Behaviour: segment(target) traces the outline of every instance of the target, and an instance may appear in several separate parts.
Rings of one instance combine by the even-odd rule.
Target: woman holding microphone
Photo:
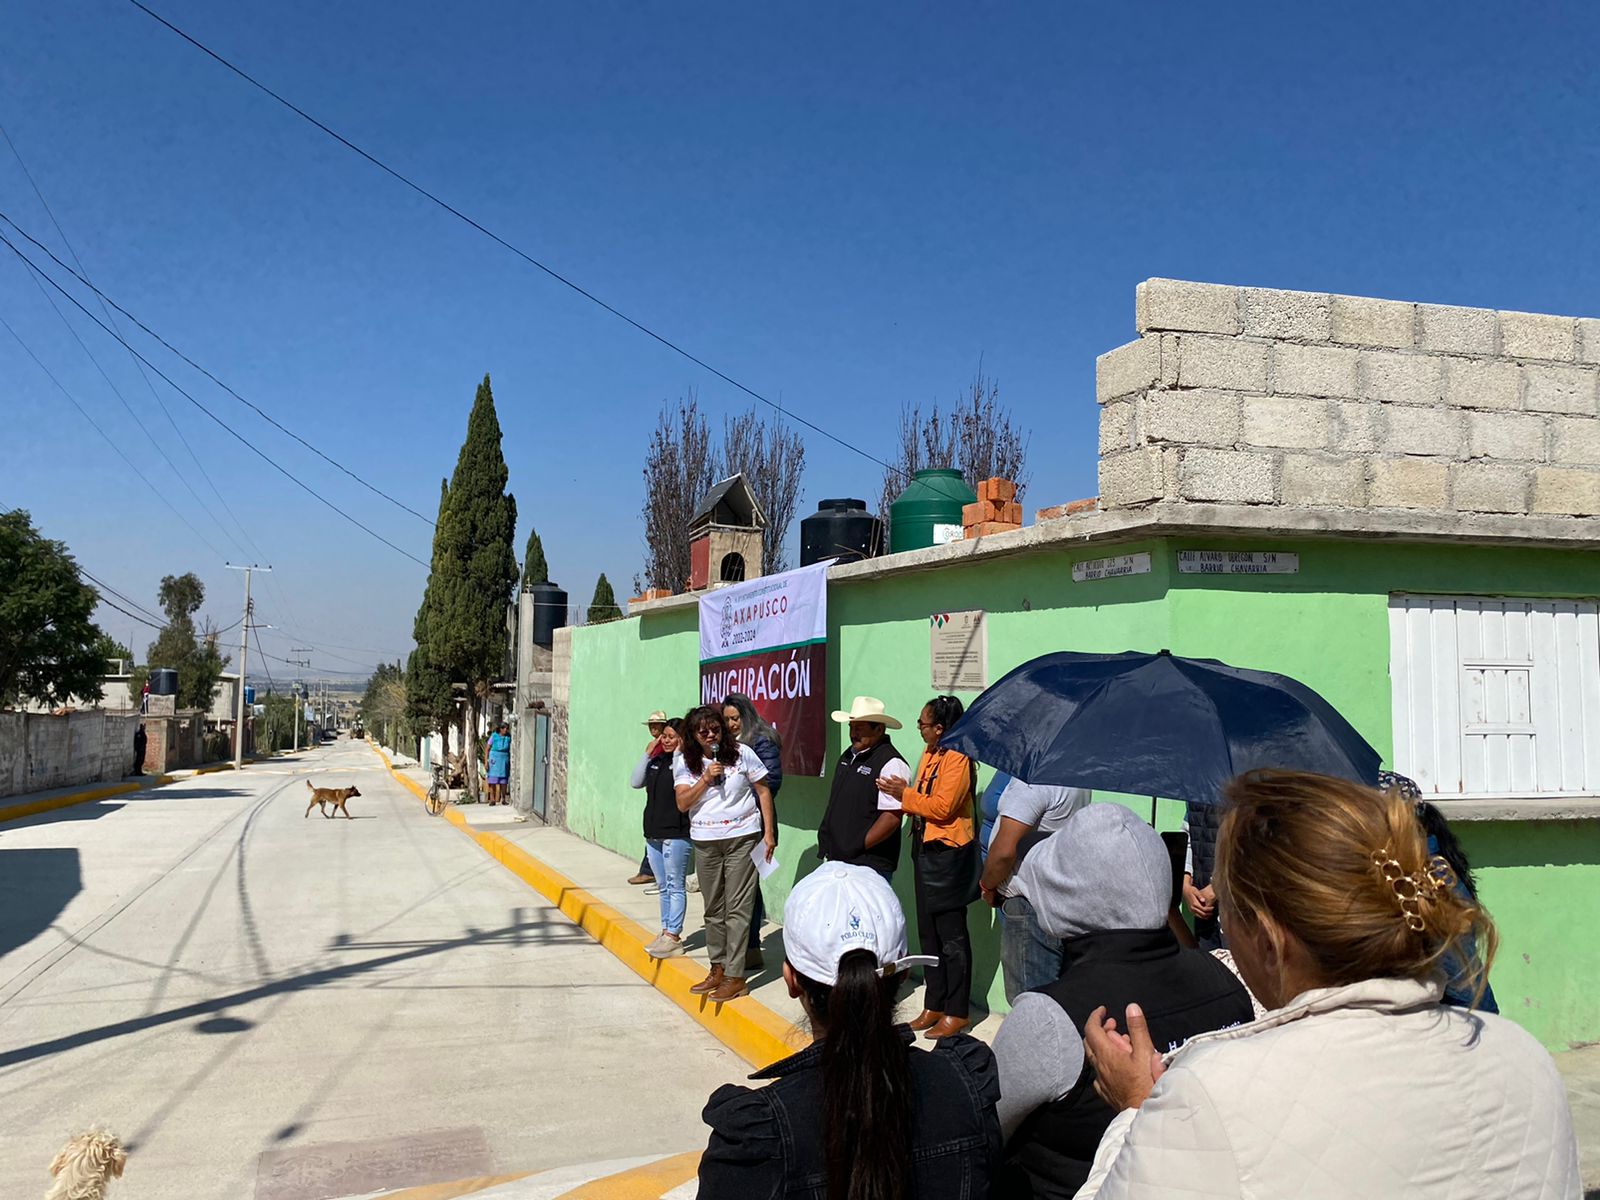
[[[746,994],[745,955],[757,890],[757,853],[770,863],[777,844],[777,829],[770,792],[764,782],[768,771],[754,751],[730,736],[720,707],[704,706],[692,710],[684,720],[684,741],[672,762],[677,808],[688,815],[704,907],[709,969],[706,978],[689,989],[718,1003]]]

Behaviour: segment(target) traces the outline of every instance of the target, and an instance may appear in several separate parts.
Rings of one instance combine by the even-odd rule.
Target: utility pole
[[[304,686],[302,681],[297,679],[293,686],[294,713],[293,732],[293,751],[297,753],[300,745],[300,723],[303,706],[302,693]],[[295,659],[293,664],[302,667],[310,667],[310,659]],[[291,647],[291,654],[309,653],[311,648]]]
[[[250,629],[251,603],[250,592],[252,570],[271,571],[272,567],[254,564],[240,566],[226,562],[226,568],[243,570],[245,574],[245,588],[244,609],[241,624],[241,638],[237,695],[234,769],[242,769],[245,720],[245,690],[248,638]]]

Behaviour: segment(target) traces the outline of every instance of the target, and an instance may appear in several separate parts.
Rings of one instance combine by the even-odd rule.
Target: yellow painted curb
[[[700,964],[681,958],[655,960],[644,951],[653,939],[642,927],[500,834],[473,829],[457,809],[448,806],[441,815],[480,845],[483,850],[556,906],[559,910],[637,974],[679,1006],[719,1040],[752,1065],[762,1068],[794,1053],[806,1040],[793,1023],[748,996],[716,1005],[688,990],[704,976]],[[421,799],[426,793],[417,783],[395,770],[387,755],[375,744],[369,743],[395,778]]]
[[[105,799],[175,782],[174,776],[160,775],[141,782],[112,785],[10,806],[0,806],[0,823],[15,820],[84,803]]]
[[[484,1176],[447,1183],[424,1185],[395,1192],[383,1194],[383,1200],[455,1200],[503,1184],[526,1178],[531,1172],[497,1176]]]
[[[559,1194],[554,1200],[659,1200],[667,1192],[697,1177],[701,1151],[691,1151],[672,1156],[587,1182]],[[384,1194],[384,1200],[455,1200],[507,1183],[539,1176],[543,1172],[528,1172],[497,1176],[482,1176],[445,1183],[424,1185]]]
[[[167,785],[179,781],[177,776],[163,774],[144,778],[138,782],[122,783],[10,806],[0,803],[0,823],[19,819],[79,804],[105,799],[138,791]],[[231,761],[196,768],[184,779],[234,769]],[[267,755],[248,758],[246,762],[256,762]]]
[[[555,1200],[661,1200],[663,1194],[696,1177],[701,1156],[701,1151],[691,1151],[587,1183],[559,1195]]]

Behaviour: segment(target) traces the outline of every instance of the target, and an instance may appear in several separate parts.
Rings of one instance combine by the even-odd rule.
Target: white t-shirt
[[[738,761],[732,766],[724,765],[722,779],[709,785],[689,813],[691,839],[705,841],[724,840],[761,832],[762,825],[759,802],[750,784],[766,779],[767,769],[752,749],[740,744]],[[691,773],[680,750],[674,753],[672,764],[674,786],[694,786],[699,777]]]
[[[1086,806],[1092,801],[1092,790],[1088,789],[1029,784],[1013,778],[1002,793],[998,803],[998,816],[1010,818],[1042,832],[1052,832],[1061,827],[1073,813]]]

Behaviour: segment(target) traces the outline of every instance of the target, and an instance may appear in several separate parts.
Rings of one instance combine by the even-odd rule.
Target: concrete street
[[[445,822],[428,817],[364,744],[345,743],[0,826],[0,1197],[44,1194],[48,1161],[69,1135],[100,1120],[121,1134],[131,1153],[122,1192],[149,1200],[319,1200],[426,1182],[692,1149],[705,1144],[699,1109],[716,1085],[742,1078],[749,1068]],[[349,804],[353,820],[304,817],[307,780],[362,790]]]

